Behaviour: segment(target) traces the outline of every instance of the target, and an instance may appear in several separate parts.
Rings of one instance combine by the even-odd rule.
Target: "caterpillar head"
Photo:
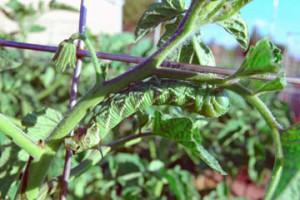
[[[66,147],[67,150],[70,150],[74,152],[72,153],[77,153],[82,151],[85,150],[90,149],[96,146],[100,143],[100,138],[99,129],[95,123],[88,128],[89,129],[79,128],[74,136],[68,137],[64,139],[64,143]]]
[[[206,96],[204,102],[204,109],[208,117],[217,117],[221,116],[225,114],[229,111],[230,105],[230,101],[228,95],[226,91],[222,89],[218,89],[213,91],[212,90],[213,94]]]

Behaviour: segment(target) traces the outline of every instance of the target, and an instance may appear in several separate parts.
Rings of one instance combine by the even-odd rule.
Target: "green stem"
[[[254,106],[261,114],[271,129],[271,133],[272,135],[275,148],[275,166],[274,164],[272,175],[270,180],[269,185],[266,191],[264,199],[267,200],[271,199],[275,192],[281,176],[283,168],[283,158],[284,158],[282,146],[280,138],[280,135],[279,130],[282,128],[265,104],[263,103],[259,97],[255,96],[245,96],[246,100]]]
[[[164,68],[162,67],[155,69],[156,70],[152,73],[158,77],[163,78],[168,78],[182,80],[189,81],[197,83],[206,83],[214,85],[214,84],[222,86],[223,79],[220,77],[213,75],[215,74],[202,73],[192,72],[194,71],[183,70],[175,68]]]
[[[279,142],[280,144],[280,136],[278,130],[282,130],[282,126],[277,122],[275,117],[273,115],[269,109],[264,103],[258,96],[252,96],[248,95],[250,96],[245,96],[246,100],[254,106],[258,110],[269,126],[272,130],[277,130],[278,133],[278,137],[277,134],[273,136],[274,142]],[[277,152],[280,153],[282,156],[282,152]],[[280,149],[282,148],[278,148],[278,150]]]
[[[127,143],[138,138],[146,137],[149,136],[153,136],[154,134],[150,132],[144,132],[146,133],[142,133],[130,135],[126,137],[119,139],[110,143],[104,146],[108,146],[115,149],[116,148],[123,144]],[[130,145],[133,145],[133,143],[130,143]]]
[[[266,191],[265,195],[265,199],[270,200],[268,199],[272,199],[272,197],[276,189],[280,179],[282,173],[283,165],[283,158],[284,158],[282,146],[280,136],[279,130],[283,129],[282,128],[263,101],[257,96],[247,95],[246,92],[243,92],[243,97],[257,109],[265,120],[269,127],[270,127],[273,140],[275,149],[275,164],[273,168],[272,176],[270,180],[269,185]],[[236,92],[240,94],[240,90],[241,91],[245,89],[237,84],[235,84],[231,89]]]
[[[274,165],[272,174],[271,178],[269,182],[269,184],[265,193],[265,195],[264,199],[267,200],[271,200],[276,190],[280,180],[282,174],[283,168],[283,164],[284,160],[283,155],[281,158],[280,156],[275,154],[275,165]],[[278,130],[273,130],[272,133],[273,135],[278,134],[279,136],[279,134]],[[276,147],[276,143],[275,141],[275,145]],[[280,139],[279,137],[278,139]],[[277,150],[278,152],[278,149]]]
[[[43,153],[43,149],[41,145],[40,147],[36,141],[35,141],[9,120],[1,114],[0,115],[0,131],[8,137],[16,144],[27,152],[33,157],[36,159],[39,159]]]
[[[10,121],[14,124],[19,128],[23,130],[25,129],[25,126],[23,126],[20,119],[6,115],[2,114],[6,119]]]
[[[56,90],[65,80],[68,76],[66,75],[61,76],[57,81],[56,81],[48,87],[43,91],[38,94],[36,98],[38,99],[36,100],[40,100],[48,96]]]
[[[99,84],[103,82],[103,76],[99,62],[98,58],[97,57],[96,52],[94,48],[89,39],[85,36],[78,33],[74,33],[70,38],[72,40],[80,39],[81,40],[85,43],[86,46],[89,51],[94,68],[96,75],[97,84]]]
[[[89,110],[90,108],[94,106],[102,100],[106,94],[108,94],[107,90],[103,90],[96,95],[94,94],[99,91],[94,87],[92,90],[88,91],[86,95],[79,100],[72,110],[68,112],[46,140],[49,144],[51,147],[55,149],[59,147],[64,137],[66,137],[72,129],[76,126]]]

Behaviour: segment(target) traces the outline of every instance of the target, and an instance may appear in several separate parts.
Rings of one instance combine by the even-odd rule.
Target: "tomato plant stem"
[[[13,141],[13,142],[26,151],[33,157],[36,159],[40,158],[44,151],[42,146],[38,144],[39,143],[25,133],[18,127],[9,120],[4,115],[0,114],[0,131]]]
[[[281,143],[279,130],[282,129],[281,125],[277,122],[275,118],[265,104],[261,101],[259,97],[255,96],[245,96],[246,100],[252,104],[260,113],[265,120],[268,125],[269,125],[273,139],[275,150],[275,165],[273,168],[273,172],[267,189],[265,195],[265,199],[267,200],[272,199],[272,197],[276,189],[278,184],[281,177],[283,166],[283,154],[282,143]]]
[[[279,132],[283,127],[277,122],[275,117],[273,115],[269,109],[259,97],[255,95],[247,94],[249,92],[244,90],[246,89],[239,84],[235,84],[228,88],[241,95],[251,104],[254,106],[265,120],[268,126],[270,127],[273,140],[275,149],[275,166],[273,167],[273,171],[272,176],[270,180],[269,185],[266,191],[265,195],[265,199],[272,199],[272,197],[276,189],[280,179],[282,173],[283,163],[283,152],[282,145],[280,137],[280,132]]]
[[[163,61],[161,64],[162,67],[169,68],[173,68],[201,73],[212,73],[222,75],[230,75],[236,72],[236,69],[230,68],[216,67],[201,65],[173,62],[167,61]],[[4,40],[0,39],[0,46],[13,47],[21,49],[26,49],[45,52],[55,52],[58,47],[51,46],[34,44],[18,42]],[[96,56],[102,59],[114,61],[118,61],[132,63],[140,63],[147,59],[145,58],[135,56],[116,54],[109,53],[103,52],[96,52]],[[287,83],[294,85],[300,85],[300,79],[297,77],[290,77],[286,76]],[[277,77],[273,75],[269,75],[268,77],[256,77],[258,76],[248,77],[251,78],[261,80],[272,80]],[[77,56],[86,57],[90,56],[89,52],[85,50],[77,50]]]

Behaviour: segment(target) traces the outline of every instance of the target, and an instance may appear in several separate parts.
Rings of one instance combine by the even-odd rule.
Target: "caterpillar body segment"
[[[209,85],[205,85],[201,87],[198,85],[186,82],[167,79],[157,79],[153,78],[147,81],[137,83],[123,90],[111,97],[103,101],[94,108],[92,112],[94,117],[91,120],[97,124],[101,133],[106,133],[119,123],[125,118],[140,110],[147,108],[153,105],[165,105],[178,106],[184,109],[204,116],[205,117],[213,118],[218,117],[228,112],[230,105],[229,98],[225,90],[216,88]]]

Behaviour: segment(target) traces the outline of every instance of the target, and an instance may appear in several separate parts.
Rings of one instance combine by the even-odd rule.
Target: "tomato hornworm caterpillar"
[[[125,118],[140,110],[147,108],[153,105],[167,105],[178,106],[185,110],[199,114],[209,118],[218,117],[228,112],[230,105],[229,98],[225,90],[211,85],[205,84],[199,85],[188,82],[166,79],[151,78],[147,81],[138,82],[119,92],[114,94],[98,104],[92,110],[86,117],[89,125],[97,126],[98,135],[99,133],[103,139],[108,132]],[[77,142],[81,147],[69,147],[69,149],[74,150],[74,148],[86,150],[92,146],[80,143],[83,143],[77,139]]]

